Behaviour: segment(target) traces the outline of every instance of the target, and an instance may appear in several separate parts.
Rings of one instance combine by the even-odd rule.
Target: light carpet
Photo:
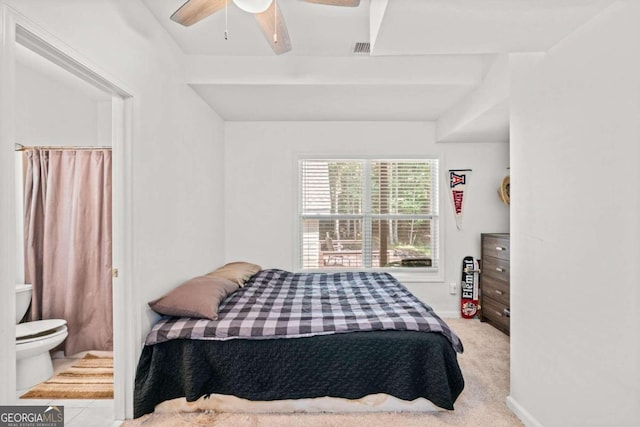
[[[506,406],[505,400],[509,393],[509,337],[487,324],[475,320],[453,319],[444,319],[461,338],[466,351],[457,357],[465,380],[465,389],[455,403],[455,410],[429,413],[405,413],[329,414],[256,414],[207,412],[199,413],[155,413],[124,422],[123,427],[153,426],[158,427],[205,426],[226,427],[265,427],[269,426],[296,427],[300,426],[311,427],[355,426],[380,427],[398,426],[409,427],[487,426],[494,427],[506,427],[523,425]]]
[[[113,399],[113,357],[99,357],[88,353],[84,358],[75,363],[69,368],[61,372],[50,379],[34,387],[19,398],[25,399],[34,398],[41,399],[45,398],[58,399]]]

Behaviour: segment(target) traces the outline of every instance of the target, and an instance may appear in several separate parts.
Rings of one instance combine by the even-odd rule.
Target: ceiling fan
[[[263,34],[276,54],[281,54],[291,50],[291,43],[284,19],[276,0],[232,0],[234,4],[244,11],[254,14]],[[185,26],[189,26],[226,7],[229,0],[188,0],[171,16],[172,20]],[[355,7],[359,5],[360,0],[302,0],[311,3],[339,6]]]

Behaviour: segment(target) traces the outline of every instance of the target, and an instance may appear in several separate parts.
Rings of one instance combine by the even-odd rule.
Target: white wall
[[[15,104],[16,112],[15,125],[16,141],[24,145],[70,145],[89,146],[98,145],[99,123],[103,134],[106,130],[110,134],[111,125],[110,120],[110,114],[107,115],[108,123],[104,119],[100,120],[99,114],[110,113],[110,101],[109,107],[106,111],[102,108],[98,110],[99,102],[89,97],[81,92],[63,84],[31,68],[17,64],[16,71],[16,100]],[[111,141],[107,140],[105,145],[111,145]]]
[[[97,112],[96,143],[100,146],[112,146],[112,103],[110,99],[106,101],[98,101],[96,105]]]
[[[640,3],[621,0],[543,55],[523,55],[512,58],[511,119],[512,212],[511,317],[511,392],[508,404],[531,425],[558,426],[637,426],[640,401],[640,317],[638,313],[639,285],[635,272],[640,256],[639,224],[640,150]]]
[[[294,269],[294,226],[295,216],[294,195],[297,172],[294,163],[296,154],[403,155],[442,156],[441,173],[441,190],[444,196],[440,211],[445,224],[443,231],[444,238],[445,282],[405,283],[416,295],[444,316],[456,316],[459,312],[459,295],[449,296],[447,282],[460,282],[462,258],[466,255],[480,256],[480,232],[509,232],[509,210],[498,198],[497,189],[508,168],[508,145],[499,143],[448,144],[435,144],[435,125],[425,122],[227,122],[225,159],[226,261],[245,260],[255,262],[266,268]],[[457,231],[443,176],[448,168],[473,168],[462,230]]]
[[[132,284],[137,287],[144,333],[153,317],[147,310],[146,302],[158,296],[188,278],[211,270],[222,263],[224,247],[223,175],[224,129],[223,122],[184,82],[182,52],[140,1],[0,0],[43,28],[134,94],[134,125],[132,167],[133,205],[133,247],[134,259]],[[12,367],[12,362],[0,361],[2,366]]]
[[[14,204],[15,232],[14,250],[15,268],[15,283],[20,284],[25,283],[24,262],[24,188],[23,184],[24,180],[24,157],[22,152],[16,152],[14,155],[14,176],[15,200]]]

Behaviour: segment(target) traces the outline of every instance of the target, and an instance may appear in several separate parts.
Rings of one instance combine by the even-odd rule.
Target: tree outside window
[[[339,159],[305,159],[300,161],[300,205],[301,237],[300,251],[301,267],[307,269],[330,268],[358,268],[421,267],[435,269],[438,265],[437,241],[438,237],[438,198],[437,193],[438,161],[433,159],[419,160]]]

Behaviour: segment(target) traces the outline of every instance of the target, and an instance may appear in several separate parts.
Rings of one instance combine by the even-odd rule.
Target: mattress
[[[161,319],[148,334],[136,373],[134,400],[135,418],[151,412],[162,402],[184,397],[187,403],[212,397],[231,397],[256,402],[291,401],[304,399],[333,398],[355,400],[382,395],[408,402],[423,398],[437,407],[451,410],[465,384],[455,354],[463,351],[462,343],[445,322],[389,274],[377,272],[301,273],[271,269],[258,272],[241,288],[220,304],[217,320],[168,317]]]

